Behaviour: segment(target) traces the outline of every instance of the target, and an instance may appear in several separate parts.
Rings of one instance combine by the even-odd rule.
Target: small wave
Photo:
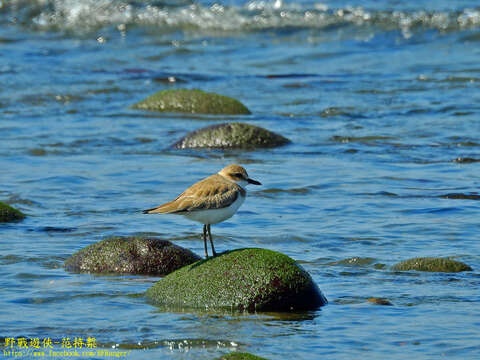
[[[349,6],[342,8],[330,8],[325,4],[286,2],[279,0],[266,1],[256,0],[239,6],[223,4],[219,2],[207,5],[186,0],[173,1],[71,0],[13,0],[0,2],[0,22],[19,24],[41,30],[52,30],[82,32],[90,32],[105,27],[113,26],[122,33],[126,33],[129,26],[154,27],[167,30],[172,29],[219,31],[259,31],[267,29],[293,29],[297,28],[316,29],[337,29],[344,26],[367,27],[375,27],[387,30],[400,30],[407,38],[415,29],[435,29],[441,31],[454,31],[480,27],[480,8],[438,11],[426,10],[383,10]]]

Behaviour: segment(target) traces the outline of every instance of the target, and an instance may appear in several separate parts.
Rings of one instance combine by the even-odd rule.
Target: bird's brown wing
[[[245,190],[236,184],[225,180],[222,176],[215,174],[193,185],[187,189],[174,200],[151,209],[145,210],[144,213],[182,213],[200,210],[215,209],[219,209],[230,206],[236,200],[239,195],[245,196]]]

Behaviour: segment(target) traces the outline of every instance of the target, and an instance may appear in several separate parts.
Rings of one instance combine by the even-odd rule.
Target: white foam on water
[[[385,30],[401,30],[405,36],[410,36],[412,31],[419,29],[433,29],[441,31],[453,31],[480,27],[480,9],[465,9],[456,11],[398,10],[371,10],[356,6],[347,6],[340,8],[333,8],[321,3],[306,3],[288,2],[281,0],[259,0],[251,1],[239,6],[216,3],[206,5],[185,1],[175,4],[165,5],[165,2],[147,2],[116,0],[40,0],[34,1],[14,0],[10,2],[1,2],[0,8],[10,21],[12,20],[44,30],[87,32],[110,26],[124,26],[128,25],[156,27],[164,29],[196,29],[210,31],[231,31],[242,32],[296,28],[320,29],[340,26],[375,27]]]

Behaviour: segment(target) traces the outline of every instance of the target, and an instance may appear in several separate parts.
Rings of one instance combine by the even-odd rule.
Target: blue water
[[[0,199],[29,214],[22,223],[0,224],[0,336],[14,338],[95,338],[101,348],[128,349],[127,359],[211,359],[231,351],[246,351],[272,359],[352,359],[356,358],[421,359],[444,358],[474,359],[480,357],[480,282],[479,201],[443,198],[449,193],[476,195],[480,182],[480,73],[480,9],[475,1],[276,1],[226,2],[79,0],[0,0]],[[141,215],[141,210],[172,199],[187,186],[233,162],[241,164],[264,186],[251,188],[246,201],[235,217],[211,228],[219,251],[244,247],[261,247],[283,252],[300,262],[310,273],[330,302],[319,311],[297,314],[170,313],[158,310],[139,296],[159,278],[136,276],[99,276],[65,272],[62,262],[77,250],[111,235],[156,235],[202,254],[201,226],[179,217]],[[273,130],[291,139],[293,144],[281,148],[255,151],[172,150],[169,146],[189,131],[223,121],[243,121]],[[161,114],[130,109],[130,105],[157,91],[171,88],[198,88],[238,98],[251,109],[251,116],[222,117]],[[468,264],[475,270],[457,274],[396,272],[389,269],[395,262],[418,256],[449,256]],[[341,265],[334,262],[357,257],[374,259],[367,265]],[[374,305],[366,300],[371,297],[386,297],[394,306]]]

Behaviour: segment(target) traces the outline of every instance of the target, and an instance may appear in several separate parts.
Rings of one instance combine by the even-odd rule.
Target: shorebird
[[[203,224],[203,238],[206,258],[208,258],[207,241],[207,234],[211,245],[213,257],[217,255],[215,251],[211,233],[211,225],[225,221],[234,215],[245,200],[246,194],[246,185],[250,184],[261,185],[261,183],[250,178],[243,167],[235,164],[231,164],[222,169],[216,174],[210,176],[194,184],[188,188],[174,200],[163,204],[154,208],[144,210],[143,213],[148,214],[163,213],[161,214],[175,214],[182,215],[189,219]]]

